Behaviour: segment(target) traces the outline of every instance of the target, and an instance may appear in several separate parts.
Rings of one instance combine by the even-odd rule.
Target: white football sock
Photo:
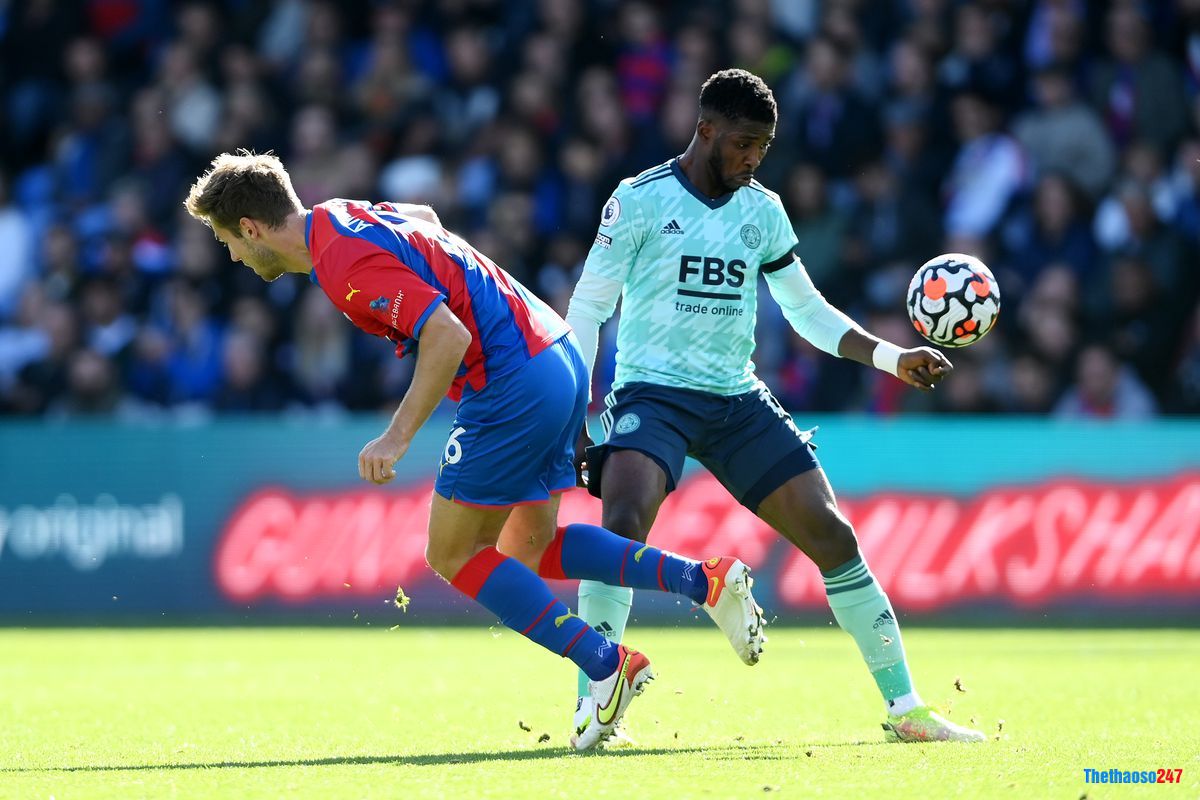
[[[916,690],[900,696],[891,701],[887,712],[891,715],[898,716],[905,714],[914,709],[925,705]]]

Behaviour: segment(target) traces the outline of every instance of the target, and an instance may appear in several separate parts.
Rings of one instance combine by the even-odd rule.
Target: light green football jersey
[[[622,181],[603,209],[598,234],[586,260],[585,270],[623,284],[614,388],[638,381],[728,395],[749,392],[757,383],[752,360],[759,274],[789,266],[797,240],[779,197],[756,182],[714,200],[700,193],[674,160]]]

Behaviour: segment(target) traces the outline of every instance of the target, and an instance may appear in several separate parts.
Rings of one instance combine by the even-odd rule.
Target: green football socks
[[[830,607],[840,627],[853,637],[867,666],[892,714],[903,714],[922,703],[915,693],[906,661],[897,619],[889,601],[860,554],[848,562],[822,574]]]

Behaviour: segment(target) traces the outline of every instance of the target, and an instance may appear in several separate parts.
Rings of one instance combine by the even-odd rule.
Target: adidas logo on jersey
[[[682,235],[684,232],[676,220],[673,219],[660,230],[660,234],[678,234]]]

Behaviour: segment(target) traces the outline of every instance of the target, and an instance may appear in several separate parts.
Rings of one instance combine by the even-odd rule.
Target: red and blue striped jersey
[[[569,331],[566,322],[528,289],[461,238],[432,223],[400,215],[392,204],[335,199],[314,206],[306,224],[306,240],[314,265],[312,280],[359,329],[394,341],[398,357],[417,352],[422,327],[441,302],[471,332],[472,340],[448,394],[453,401],[483,389],[490,381],[523,365]]]

